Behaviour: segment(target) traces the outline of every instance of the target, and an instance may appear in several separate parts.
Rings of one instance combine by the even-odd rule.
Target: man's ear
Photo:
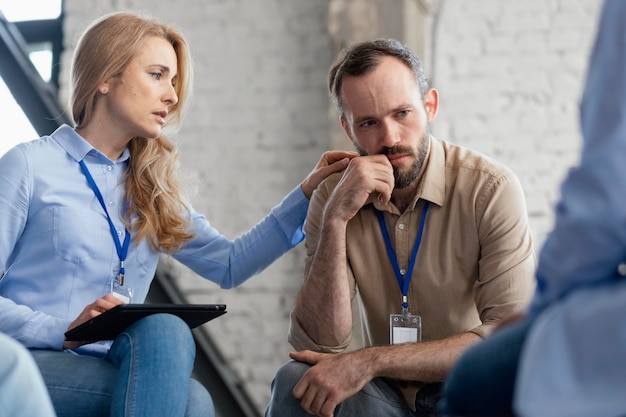
[[[432,123],[435,119],[438,111],[439,99],[439,95],[437,90],[431,87],[424,95],[424,103],[429,123]]]

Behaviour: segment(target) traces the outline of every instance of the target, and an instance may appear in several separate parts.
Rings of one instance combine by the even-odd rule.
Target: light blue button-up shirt
[[[562,195],[556,210],[555,226],[540,254],[537,273],[538,287],[529,311],[530,317],[537,317],[524,344],[516,386],[515,411],[522,417],[622,417],[626,412],[626,268],[624,262],[626,258],[626,0],[608,0],[604,4],[591,57],[581,105],[581,126],[584,143],[580,165],[570,172],[562,186]]]
[[[110,160],[81,137],[70,126],[62,126],[49,136],[18,145],[0,158],[0,274],[5,273],[0,282],[0,331],[14,337],[29,348],[62,349],[65,330],[87,305],[111,291],[111,284],[119,273],[120,262],[106,216],[79,165],[79,161],[84,160],[100,191],[122,242],[124,237],[124,190],[121,180],[130,158],[128,149],[115,161]],[[233,240],[225,238],[201,215],[191,210],[192,221],[191,230],[197,236],[172,256],[200,275],[224,288],[233,288],[261,271],[303,239],[302,228],[309,202],[298,186],[259,223],[248,232]],[[136,242],[132,239],[125,265],[125,284],[133,288],[133,302],[140,303],[144,301],[156,270],[160,252],[154,250],[147,241]],[[85,353],[102,354],[109,344],[91,344],[81,348]]]

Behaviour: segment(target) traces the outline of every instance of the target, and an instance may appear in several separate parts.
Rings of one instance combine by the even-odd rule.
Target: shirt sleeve
[[[18,240],[24,229],[27,220],[29,205],[29,191],[31,187],[28,161],[22,150],[18,147],[14,147],[6,153],[0,159],[0,204],[0,275],[5,271],[9,264],[9,259]]]
[[[29,205],[29,193],[32,188],[30,171],[28,160],[20,147],[14,147],[0,158],[0,215],[0,276],[3,276],[11,262],[11,255],[20,238],[23,231],[28,217]],[[0,296],[0,331],[12,337],[28,347],[61,349],[64,341],[64,333],[71,321],[56,318],[15,303],[6,297]],[[0,280],[0,295],[2,286]]]
[[[9,299],[0,296],[0,331],[10,336],[19,341],[28,348],[35,348],[59,350],[63,349],[64,339],[64,335],[72,321],[48,315],[38,311],[34,311],[26,306],[16,304]]]
[[[299,185],[287,195],[280,204],[274,207],[268,215],[247,232],[232,240],[228,239],[217,231],[205,217],[192,210],[192,230],[197,236],[182,248],[180,252],[172,254],[174,258],[181,262],[203,277],[217,283],[223,288],[233,288],[239,286],[248,279],[262,271],[285,253],[300,243],[305,238],[302,229],[309,202]]]
[[[288,342],[298,351],[309,350],[326,353],[342,353],[350,346],[351,339],[346,340],[344,343],[336,346],[332,346],[320,345],[310,338],[306,332],[301,326],[293,311],[291,312],[290,319],[290,325],[288,335]]]
[[[599,29],[592,52],[581,103],[581,129],[583,137],[583,149],[579,166],[571,170],[562,185],[560,200],[556,208],[554,228],[546,240],[539,257],[537,276],[537,289],[529,311],[531,315],[538,313],[550,303],[578,288],[593,285],[617,278],[618,265],[626,259],[626,206],[624,199],[626,192],[626,71],[626,3],[620,0],[608,0],[600,15]]]
[[[526,206],[523,190],[516,176],[511,171],[504,171],[502,175],[494,178],[486,189],[482,198],[482,207],[477,207],[477,221],[481,252],[478,267],[479,276],[474,288],[474,295],[477,308],[482,324],[470,331],[482,337],[487,336],[502,319],[514,313],[522,311],[526,308],[534,289],[534,279],[536,260],[529,227]]]

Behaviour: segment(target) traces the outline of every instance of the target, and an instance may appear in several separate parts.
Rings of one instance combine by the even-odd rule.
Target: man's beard
[[[394,188],[399,189],[403,189],[413,184],[416,180],[424,164],[428,152],[430,141],[430,134],[428,128],[421,141],[421,148],[418,149],[416,154],[413,149],[396,146],[389,148],[384,148],[379,154],[385,155],[404,154],[414,157],[414,161],[412,165],[408,167],[399,167],[393,166],[393,171],[395,184]],[[355,145],[356,149],[361,156],[369,155],[364,150]]]

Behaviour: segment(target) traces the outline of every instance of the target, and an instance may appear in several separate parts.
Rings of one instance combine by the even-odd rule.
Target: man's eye
[[[397,112],[397,115],[401,117],[407,116],[409,113],[409,111],[407,110],[404,110]]]
[[[374,125],[375,123],[374,121],[370,120],[366,121],[361,124],[361,127],[370,127]]]

